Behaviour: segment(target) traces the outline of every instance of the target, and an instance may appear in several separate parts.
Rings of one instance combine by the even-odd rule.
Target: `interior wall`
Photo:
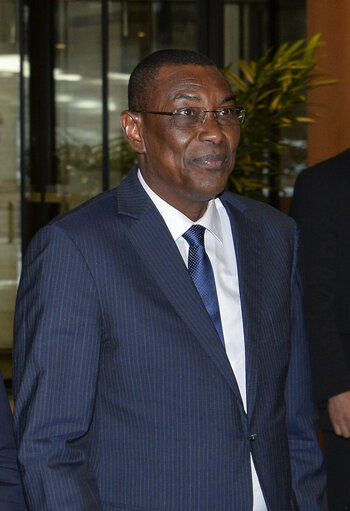
[[[308,39],[320,31],[324,45],[319,48],[316,54],[319,59],[319,68],[323,71],[329,73],[338,80],[337,84],[318,88],[309,93],[309,100],[327,105],[327,107],[310,107],[310,114],[317,112],[317,123],[309,125],[307,134],[308,144],[308,166],[333,156],[350,147],[350,22],[350,0],[307,0],[307,31]]]

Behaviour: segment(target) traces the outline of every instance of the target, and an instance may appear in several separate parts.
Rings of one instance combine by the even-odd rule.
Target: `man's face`
[[[174,116],[167,116],[147,114],[140,114],[140,132],[143,143],[143,151],[139,154],[140,168],[145,181],[159,196],[189,217],[195,220],[204,213],[208,201],[216,196],[224,190],[228,177],[234,166],[236,150],[239,142],[240,126],[221,126],[210,112],[204,123],[194,127],[184,129],[175,126]],[[231,89],[221,74],[214,66],[174,65],[161,68],[154,88],[144,109],[148,111],[172,112],[176,109],[194,106],[209,110],[213,110],[226,106],[233,106],[234,102]]]

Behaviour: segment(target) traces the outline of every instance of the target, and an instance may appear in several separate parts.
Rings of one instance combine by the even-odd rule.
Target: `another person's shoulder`
[[[330,180],[334,181],[335,177],[339,179],[345,178],[350,179],[350,148],[332,157],[315,164],[301,171],[296,180],[296,187],[303,185],[304,186],[312,186],[318,183],[324,182],[327,184]]]

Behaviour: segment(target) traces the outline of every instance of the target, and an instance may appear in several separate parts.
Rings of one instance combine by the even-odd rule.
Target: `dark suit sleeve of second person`
[[[350,372],[346,364],[342,340],[337,327],[335,297],[337,256],[336,205],[332,197],[334,185],[327,185],[327,173],[317,168],[312,168],[301,173],[296,182],[291,208],[291,216],[296,220],[300,230],[302,274],[303,275],[305,311],[307,333],[310,344],[312,365],[315,383],[315,396],[319,404],[325,404],[328,398],[346,391],[350,389]]]
[[[292,481],[293,488],[300,511],[314,511],[327,510],[325,491],[326,480],[321,449],[318,442],[316,428],[317,414],[312,395],[312,386],[310,366],[310,355],[305,335],[301,282],[298,258],[297,234],[295,234],[295,243],[294,260],[291,284],[291,350],[289,367],[286,385],[285,395],[287,410],[287,429],[291,463]]]
[[[88,267],[79,249],[61,228],[54,225],[41,230],[32,243],[27,252],[18,293],[15,319],[14,358],[15,427],[19,446],[19,461],[30,511],[102,511],[102,506],[94,472],[89,462],[89,427],[94,410],[99,364],[102,318],[96,289]]]

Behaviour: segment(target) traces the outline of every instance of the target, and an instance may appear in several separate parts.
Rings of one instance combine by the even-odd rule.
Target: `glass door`
[[[115,186],[135,162],[135,155],[129,147],[122,134],[120,126],[120,112],[127,107],[127,87],[130,74],[133,69],[141,59],[150,53],[157,50],[167,48],[197,49],[198,29],[198,1],[109,1],[108,5],[109,17],[109,36],[108,73],[107,77],[109,94],[108,113],[109,135],[108,133],[110,186]]]
[[[11,358],[13,311],[14,307],[20,254],[20,231],[19,226],[20,184],[18,158],[19,107],[18,89],[20,65],[16,16],[16,1],[1,1],[0,8],[0,145],[0,283],[0,368],[5,379],[11,378]]]
[[[130,72],[142,57],[157,49],[173,47],[196,49],[198,24],[197,17],[198,1],[177,1],[40,0],[29,2],[29,13],[25,25],[28,43],[27,52],[30,63],[29,90],[23,101],[28,104],[24,135],[25,151],[24,165],[25,185],[23,213],[28,223],[24,233],[24,249],[36,230],[46,223],[54,216],[75,206],[105,189],[117,185],[137,159],[122,136],[120,125],[120,112],[127,107],[127,85]]]

